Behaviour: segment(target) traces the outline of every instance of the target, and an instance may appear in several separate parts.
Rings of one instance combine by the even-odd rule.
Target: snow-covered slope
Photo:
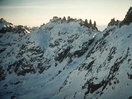
[[[85,23],[84,21],[70,18],[67,19],[63,18],[54,17],[50,22],[34,30],[30,33],[17,33],[12,31],[3,33],[0,34],[0,97],[3,99],[9,99],[7,98],[16,99],[14,98],[21,99],[78,99],[97,99],[95,98],[104,99],[128,99],[132,97],[132,59],[132,23],[126,24],[122,24],[122,21],[115,21],[111,22],[108,26],[101,34],[94,25],[89,25],[89,23]],[[130,14],[130,9],[127,14],[131,15]]]

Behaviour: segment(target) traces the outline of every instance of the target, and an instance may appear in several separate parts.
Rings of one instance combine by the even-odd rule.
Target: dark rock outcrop
[[[130,7],[124,19],[120,24],[120,26],[125,25],[130,25],[128,24],[132,23],[132,7]]]

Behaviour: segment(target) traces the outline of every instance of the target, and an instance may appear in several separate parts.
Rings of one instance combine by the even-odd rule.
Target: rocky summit
[[[2,18],[0,20],[0,99],[131,99],[132,97],[132,19],[132,8],[130,8],[125,17],[123,21],[112,19],[105,30],[102,32],[99,31],[96,26],[96,22],[88,21],[86,20],[84,21],[80,19],[66,18],[53,17],[47,24],[44,24],[37,28],[30,28],[26,26],[19,25],[17,26],[12,24],[8,22]]]

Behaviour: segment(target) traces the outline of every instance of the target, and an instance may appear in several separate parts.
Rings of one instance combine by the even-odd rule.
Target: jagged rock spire
[[[95,28],[96,26],[96,22],[95,20],[93,25],[94,25]]]
[[[115,18],[111,19],[111,20],[108,24],[108,26],[118,25],[119,24],[119,20],[115,20]]]

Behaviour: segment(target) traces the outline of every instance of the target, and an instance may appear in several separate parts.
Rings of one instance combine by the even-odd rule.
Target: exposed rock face
[[[125,25],[129,25],[132,21],[132,7],[130,7],[124,19],[121,23],[120,26]]]
[[[54,17],[49,23],[43,25],[39,28],[34,28],[31,33],[26,33],[23,31],[29,31],[27,27],[21,26],[15,26],[7,22],[3,19],[1,19],[1,29],[6,26],[6,31],[0,33],[0,96],[2,99],[6,99],[10,98],[13,99],[17,98],[24,99],[30,98],[29,99],[86,99],[110,99],[108,98],[117,99],[128,99],[132,97],[132,91],[131,93],[132,85],[132,28],[132,24],[130,23],[125,26],[119,27],[119,22],[112,19],[107,28],[102,33],[98,31],[96,25],[89,26],[90,22],[74,19],[69,17],[66,19],[65,17],[63,18]],[[12,30],[7,26],[11,26],[14,29]],[[122,22],[127,19],[131,20],[130,18],[125,18]],[[128,11],[128,14],[132,11]],[[17,30],[16,33],[14,30]],[[129,15],[125,15],[128,17]]]

